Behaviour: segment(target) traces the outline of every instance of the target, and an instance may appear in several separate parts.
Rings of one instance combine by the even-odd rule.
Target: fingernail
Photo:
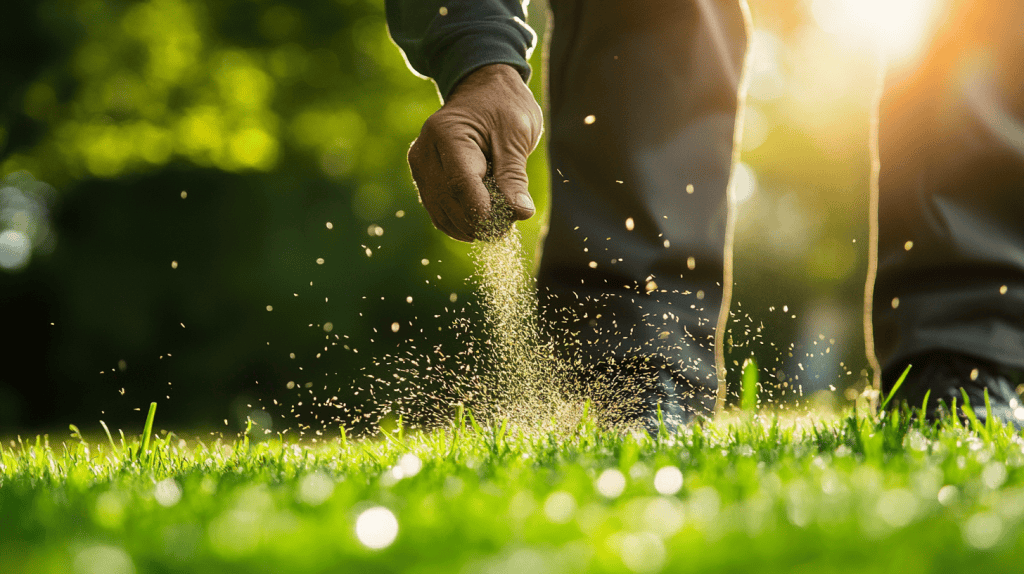
[[[517,205],[524,208],[533,209],[535,208],[533,201],[531,197],[528,193],[522,192],[517,195]]]

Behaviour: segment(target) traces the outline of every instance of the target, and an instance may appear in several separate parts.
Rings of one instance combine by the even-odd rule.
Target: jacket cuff
[[[436,63],[430,75],[434,80],[443,99],[447,100],[455,86],[466,76],[483,66],[493,64],[507,64],[516,69],[525,82],[529,81],[531,68],[526,59],[526,55],[530,48],[525,34],[532,33],[528,28],[520,31],[506,24],[494,22],[478,23],[471,29],[463,29],[460,34],[452,34],[438,42],[430,60]]]

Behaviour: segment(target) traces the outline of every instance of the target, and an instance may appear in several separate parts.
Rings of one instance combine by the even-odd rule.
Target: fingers
[[[423,136],[413,142],[408,154],[408,159],[414,181],[422,203],[435,227],[452,238],[462,241],[471,242],[472,237],[461,231],[455,226],[446,212],[436,190],[441,189],[444,184],[444,176],[439,159],[434,151],[433,146],[424,142]]]
[[[511,208],[514,220],[524,220],[534,216],[536,209],[528,189],[528,179],[526,171],[526,156],[511,150],[505,145],[497,145],[493,154],[493,173],[497,187]]]
[[[492,216],[490,196],[484,183],[487,172],[487,161],[479,146],[470,137],[442,139],[436,143],[437,154],[445,177],[447,190],[439,195],[443,198],[445,210],[455,226],[474,239],[478,239],[482,224]]]
[[[436,228],[455,239],[470,242],[477,238],[481,222],[487,219],[490,213],[490,199],[483,182],[487,167],[485,158],[477,145],[470,138],[442,139],[433,137],[426,125],[422,134],[411,146],[408,157],[410,166],[421,200]]]

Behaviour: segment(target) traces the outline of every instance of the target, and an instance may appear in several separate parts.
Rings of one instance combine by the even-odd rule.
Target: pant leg
[[[737,91],[746,43],[746,22],[738,0],[659,0],[637,1],[551,0],[554,21],[549,54],[549,148],[552,177],[552,208],[537,281],[548,312],[579,330],[586,350],[595,355],[657,355],[685,372],[695,386],[687,403],[698,411],[711,412],[718,386],[714,368],[714,334],[722,299],[723,263],[728,207],[727,194],[738,100]]]
[[[895,69],[889,74],[880,109],[879,256],[873,306],[876,352],[884,371],[892,372],[914,355],[925,351],[944,350],[966,353],[1013,367],[1024,368],[1024,31],[1024,3],[1004,0],[995,2],[959,1],[949,14],[924,58],[911,69]]]

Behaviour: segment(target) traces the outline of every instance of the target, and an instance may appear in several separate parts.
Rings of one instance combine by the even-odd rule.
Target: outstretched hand
[[[420,134],[409,150],[408,159],[421,201],[436,227],[454,239],[470,242],[495,231],[488,224],[492,215],[492,202],[484,181],[488,175],[488,163],[493,164],[493,177],[499,191],[511,209],[512,220],[527,220],[536,211],[527,187],[526,160],[538,143],[543,129],[542,111],[517,71],[509,65],[495,64],[479,68],[459,82],[444,105],[425,122]]]

